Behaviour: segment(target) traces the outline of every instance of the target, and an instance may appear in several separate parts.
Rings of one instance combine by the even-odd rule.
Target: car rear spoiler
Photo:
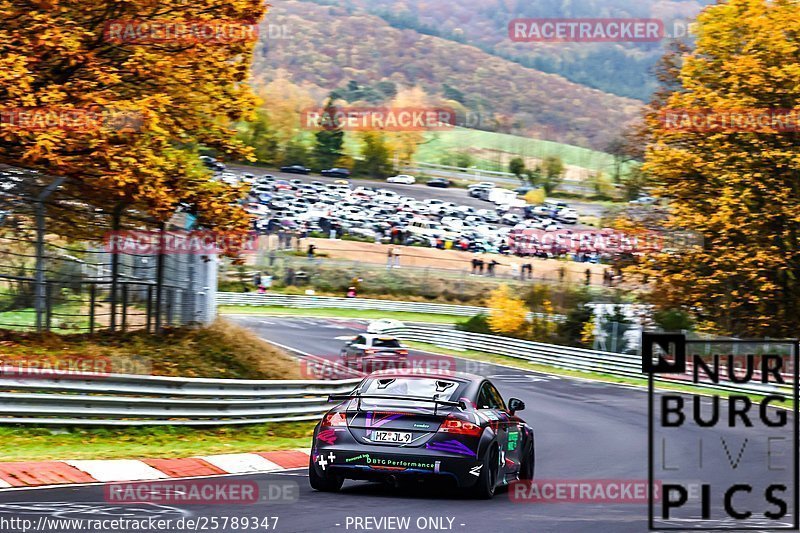
[[[436,394],[433,398],[411,396],[391,395],[363,395],[355,393],[347,394],[333,394],[328,397],[328,402],[343,401],[354,399],[358,399],[357,408],[361,412],[361,399],[378,399],[401,400],[432,403],[435,405],[434,410],[434,415],[437,414],[438,406],[441,405],[466,409],[467,405],[465,401],[458,401],[440,400]]]

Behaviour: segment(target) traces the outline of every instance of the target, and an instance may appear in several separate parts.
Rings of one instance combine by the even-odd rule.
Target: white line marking
[[[76,460],[72,461],[66,461],[66,463],[88,474],[95,479],[102,482],[127,481],[131,481],[165,479],[169,478],[169,476],[139,460]]]
[[[283,470],[283,468],[259,455],[244,453],[242,454],[235,454],[204,456],[200,458],[206,461],[228,473],[241,473],[264,472],[279,470]]]

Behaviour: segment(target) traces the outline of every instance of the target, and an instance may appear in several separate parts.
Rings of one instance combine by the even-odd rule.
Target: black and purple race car
[[[479,498],[491,498],[497,488],[513,481],[533,479],[535,462],[534,430],[515,414],[525,407],[523,401],[513,398],[506,404],[493,384],[483,377],[461,373],[423,374],[399,371],[384,371],[369,375],[351,393],[331,396],[330,401],[341,402],[325,415],[315,429],[309,466],[309,477],[312,488],[321,491],[339,491],[345,479],[389,482],[396,485],[403,481],[430,480],[447,481]]]

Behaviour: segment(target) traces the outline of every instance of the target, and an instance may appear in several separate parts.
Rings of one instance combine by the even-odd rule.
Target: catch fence
[[[161,248],[134,253],[122,253],[106,245],[110,235],[126,230],[168,232],[175,224],[158,222],[127,206],[98,206],[90,200],[94,196],[91,187],[73,180],[47,176],[34,171],[2,166],[0,170],[0,328],[25,331],[71,333],[93,333],[99,330],[124,331],[134,329],[160,331],[163,327],[207,323],[215,317],[217,260],[215,256],[167,253]],[[177,216],[172,222],[186,220],[187,216]]]

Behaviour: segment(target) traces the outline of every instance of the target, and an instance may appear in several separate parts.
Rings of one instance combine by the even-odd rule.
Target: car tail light
[[[482,428],[479,426],[470,422],[456,418],[450,415],[445,420],[439,428],[439,432],[445,433],[475,436],[480,436],[482,432]]]
[[[408,350],[400,350],[399,349],[398,354],[401,355],[407,356],[408,354]]]
[[[377,350],[371,349],[367,349],[363,352],[367,355],[373,354],[377,353]]]
[[[333,413],[326,414],[324,418],[321,425],[323,427],[346,427],[347,425],[346,414],[339,412]]]

